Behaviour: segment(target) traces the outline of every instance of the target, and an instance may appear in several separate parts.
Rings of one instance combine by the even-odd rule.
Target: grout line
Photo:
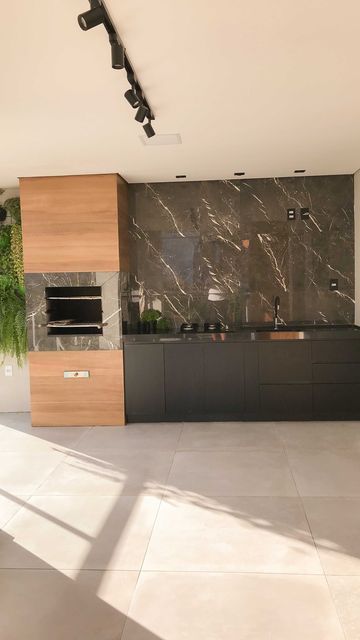
[[[165,492],[165,488],[164,490],[159,498],[159,503],[151,530],[141,564],[141,566],[138,572],[138,576],[129,602],[124,624],[122,632],[119,640],[123,639],[126,628],[127,622],[129,618],[129,614],[134,597],[136,592],[140,577],[143,571],[143,567],[149,547],[153,534],[158,517],[160,509],[164,499]],[[184,423],[179,423],[182,425],[179,431],[179,435],[176,444],[174,448],[173,455],[170,463],[168,472],[164,483],[166,487],[171,473],[177,451],[177,447],[179,443],[183,430]]]
[[[333,605],[339,624],[341,630],[344,638],[346,640],[347,637],[338,612],[332,591],[329,584],[328,580],[320,555],[318,547],[316,543],[308,516],[306,510],[303,498],[305,497],[300,494],[292,468],[286,445],[285,444],[284,448],[288,466],[294,482],[298,495],[300,503],[302,507],[303,512],[313,543],[323,574],[328,590],[329,595]]]

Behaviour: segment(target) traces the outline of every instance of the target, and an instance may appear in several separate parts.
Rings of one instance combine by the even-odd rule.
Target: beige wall
[[[6,412],[29,411],[30,407],[29,378],[28,364],[21,368],[17,366],[16,360],[8,357],[2,363],[3,355],[0,353],[0,412]],[[0,197],[0,204],[4,202],[7,198],[13,197],[18,195],[18,189],[7,189]],[[12,365],[12,377],[5,377],[5,365]]]
[[[354,174],[354,206],[355,228],[355,232],[354,236],[355,242],[355,323],[360,325],[360,170]]]
[[[16,360],[9,357],[6,357],[4,362],[1,362],[0,369],[0,412],[13,412],[30,411],[29,372],[27,362],[21,369],[17,365]],[[12,366],[12,377],[5,377],[5,367],[8,365]]]

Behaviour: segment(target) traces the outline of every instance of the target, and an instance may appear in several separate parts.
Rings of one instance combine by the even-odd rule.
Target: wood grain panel
[[[70,351],[66,352],[29,352],[32,422],[33,426],[112,426],[125,425],[124,396],[123,357],[122,351]],[[90,375],[89,379],[76,378],[64,379],[64,371],[75,371],[77,370],[90,370]]]
[[[26,178],[20,178],[20,193],[22,213],[24,252],[24,265],[26,273],[88,271],[118,271],[124,268],[120,264],[119,227],[119,216],[126,235],[127,211],[126,183],[115,174],[96,175]],[[126,247],[127,241],[124,236],[123,241]],[[125,251],[125,264],[128,259]],[[121,198],[119,198],[119,183],[120,187]]]

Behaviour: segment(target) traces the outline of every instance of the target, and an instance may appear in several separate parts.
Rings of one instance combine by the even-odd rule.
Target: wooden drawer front
[[[314,363],[335,363],[360,362],[360,340],[344,340],[324,341],[321,340],[312,342],[312,359]]]
[[[313,364],[313,381],[316,383],[360,383],[360,363],[325,363],[321,364]]]
[[[310,418],[312,411],[312,384],[292,384],[290,385],[260,385],[260,398],[261,414],[263,419],[285,419]]]
[[[75,352],[29,352],[32,420],[33,426],[87,426],[124,425],[124,396],[122,351],[89,351]],[[64,378],[64,371],[90,371],[90,378]]]
[[[331,419],[351,417],[358,419],[360,418],[360,384],[318,384],[313,386],[313,403],[314,417],[327,417]]]
[[[280,343],[278,341],[276,344],[264,343],[259,344],[259,377],[260,383],[269,383],[269,384],[297,382],[311,382],[312,377],[311,364],[311,347],[310,342],[289,342]]]

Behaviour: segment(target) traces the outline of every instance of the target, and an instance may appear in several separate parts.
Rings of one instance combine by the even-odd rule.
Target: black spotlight
[[[139,107],[140,101],[134,89],[130,89],[126,91],[124,95],[127,100],[133,108],[135,108]]]
[[[143,128],[148,138],[155,136],[155,132],[151,124],[151,122],[149,119],[147,124],[143,126]]]
[[[104,21],[104,12],[102,6],[98,6],[89,10],[78,16],[78,22],[80,27],[85,31],[90,29],[103,23]]]
[[[116,39],[110,40],[111,44],[111,52],[112,68],[115,69],[123,69],[124,67],[125,60],[124,59],[124,49],[122,45],[118,43]]]
[[[135,118],[136,121],[141,123],[144,121],[145,117],[148,117],[149,115],[149,110],[147,106],[143,104],[140,104],[136,115]]]

